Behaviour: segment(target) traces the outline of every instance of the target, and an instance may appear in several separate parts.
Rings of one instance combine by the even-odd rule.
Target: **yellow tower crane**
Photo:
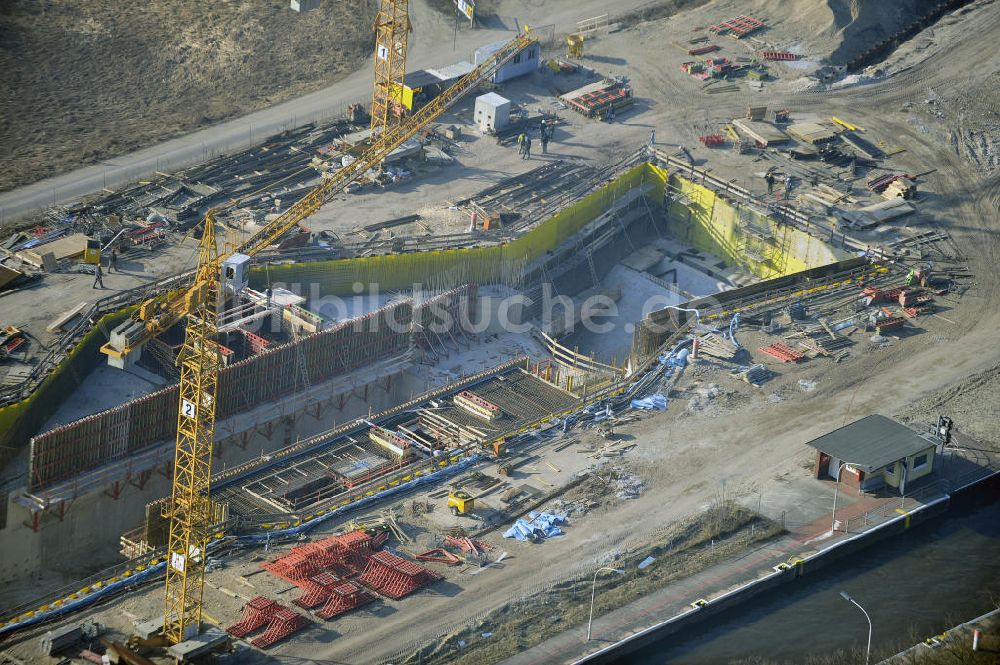
[[[205,219],[194,285],[184,294],[188,318],[184,343],[178,356],[180,371],[179,397],[172,497],[167,509],[170,524],[166,576],[165,610],[163,636],[172,644],[177,644],[200,633],[206,553],[210,528],[214,522],[209,492],[214,431],[218,373],[221,362],[217,341],[217,316],[222,303],[219,289],[218,258],[213,215],[208,213]]]
[[[248,259],[275,241],[395,150],[536,40],[525,25],[525,33],[519,34],[435,99],[398,124],[386,126],[356,160],[343,167],[251,237],[236,251],[220,257],[214,231],[216,208],[205,213],[198,265],[191,286],[142,303],[132,323],[133,334],[123,335],[120,348],[106,343],[101,350],[119,361],[138,351],[144,343],[187,316],[185,341],[177,360],[181,368],[174,473],[171,500],[166,510],[171,525],[168,543],[163,638],[173,645],[199,634],[201,625],[206,553],[215,520],[210,495],[211,464],[216,408],[217,384],[221,364],[217,336],[217,318],[226,297],[221,271],[230,259]]]
[[[408,15],[408,0],[381,0],[374,26],[376,41],[374,64],[374,89],[371,107],[371,129],[374,136],[384,131],[390,126],[399,122],[403,114],[402,94],[405,80],[408,33],[412,30]]]

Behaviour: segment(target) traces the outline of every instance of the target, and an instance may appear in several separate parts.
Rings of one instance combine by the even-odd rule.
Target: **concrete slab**
[[[620,289],[622,295],[616,306],[609,309],[610,314],[595,321],[600,326],[589,330],[580,327],[563,342],[569,348],[578,347],[581,353],[590,355],[603,362],[623,361],[631,348],[634,325],[647,314],[669,305],[676,305],[687,300],[685,296],[671,288],[665,283],[650,275],[619,264],[614,267],[602,280],[602,285],[606,288]]]

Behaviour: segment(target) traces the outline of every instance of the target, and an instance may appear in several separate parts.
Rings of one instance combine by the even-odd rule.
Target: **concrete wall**
[[[799,564],[781,572],[769,573],[745,585],[710,600],[708,604],[698,609],[692,609],[640,631],[629,637],[598,652],[579,659],[575,663],[591,665],[622,662],[627,655],[664,638],[691,628],[726,610],[740,605],[765,592],[794,582],[801,577],[828,567],[848,555],[869,547],[882,540],[902,533],[913,526],[943,514],[949,510],[949,497],[944,497],[937,502],[923,506],[846,540],[815,553],[803,555]]]
[[[320,295],[352,295],[354,282],[379,284],[383,290],[408,289],[419,283],[432,288],[444,288],[467,284],[517,283],[527,266],[554,249],[611,207],[621,196],[638,187],[648,187],[651,200],[662,200],[665,172],[645,162],[635,166],[513,240],[501,245],[272,266],[268,269],[273,283],[317,285]],[[168,489],[162,476],[152,476],[141,489],[127,483],[116,500],[105,494],[101,488],[80,495],[62,520],[44,513],[37,531],[31,530],[31,513],[11,499],[6,529],[0,530],[0,581],[15,580],[28,572],[44,568],[61,569],[78,560],[89,569],[114,559],[119,533],[142,522],[145,503],[165,495]],[[242,428],[221,423],[216,432],[240,438],[240,446],[223,443],[217,463],[235,464],[251,456],[282,447],[293,433],[279,421],[272,425],[270,439],[262,433],[261,421]],[[385,408],[426,387],[413,382],[406,388],[395,387],[399,398],[391,396],[364,406],[363,411]],[[142,440],[145,448],[154,448],[158,440],[169,446],[170,437],[162,432]],[[85,444],[88,464],[108,462],[109,455],[93,456]],[[76,350],[89,358],[100,360],[95,348],[81,346]],[[53,464],[65,455],[58,445],[51,447]],[[328,416],[341,421],[352,416],[332,409]],[[105,443],[104,430],[99,427],[94,441]],[[265,279],[263,271],[256,271],[250,280],[260,282]],[[62,383],[66,378],[58,371],[49,380]],[[131,449],[122,451],[122,459],[130,459]],[[259,402],[260,396],[244,403],[249,406]],[[99,346],[99,333],[95,330],[91,335]],[[428,284],[430,275],[438,282]],[[168,420],[174,420],[174,406]]]
[[[118,551],[119,535],[143,522],[146,504],[170,493],[169,479],[161,473],[154,473],[141,488],[132,484],[123,484],[118,499],[110,497],[105,485],[76,498],[61,521],[54,515],[44,515],[37,531],[31,528],[31,513],[14,499],[18,494],[13,492],[9,500],[7,525],[0,533],[0,583],[19,581],[40,570],[51,570],[79,578],[121,561]],[[213,473],[294,444],[299,439],[318,434],[346,421],[393,406],[424,390],[424,383],[407,373],[398,369],[387,377],[381,376],[358,382],[351,390],[333,392],[336,380],[315,386],[317,394],[324,394],[323,400],[295,403],[290,399],[285,413],[263,418],[234,418],[217,424]],[[169,449],[173,441],[167,440],[159,443]],[[0,607],[5,594],[0,589]]]
[[[469,318],[464,313],[475,299],[476,286],[464,286],[417,303],[410,299],[390,304],[362,316],[341,322],[326,330],[286,344],[276,345],[222,370],[219,377],[217,418],[223,418],[252,409],[257,405],[283,399],[311,385],[382,359],[400,354],[415,343],[413,328],[424,330],[442,314],[448,313],[457,327]],[[35,492],[117,459],[125,459],[161,440],[173,438],[176,430],[177,384],[167,388],[33,437],[29,457],[28,488]]]
[[[397,254],[330,261],[270,266],[269,277],[262,268],[252,272],[251,285],[259,289],[265,288],[271,280],[289,285],[307,285],[300,293],[310,293],[308,286],[316,285],[321,295],[353,295],[352,287],[355,282],[379,284],[384,291],[410,289],[418,283],[430,288],[445,288],[466,284],[517,284],[523,278],[526,265],[562,242],[609,207],[622,193],[650,181],[656,188],[648,197],[662,201],[664,172],[649,164],[639,164],[509,243],[494,246]],[[62,399],[99,363],[105,360],[98,350],[104,340],[104,331],[113,328],[132,312],[126,308],[107,315],[74,347],[38,388],[19,401],[0,408],[0,465],[12,460],[57,408]]]

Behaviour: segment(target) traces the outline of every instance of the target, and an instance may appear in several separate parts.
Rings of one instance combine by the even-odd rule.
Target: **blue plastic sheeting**
[[[435,472],[399,485],[372,496],[351,503],[308,521],[287,529],[237,537],[234,542],[245,544],[259,544],[271,539],[297,535],[309,531],[329,519],[344,512],[367,505],[373,502],[463,471],[479,460],[480,455],[474,454],[468,458]],[[57,608],[38,613],[29,619],[0,628],[0,636],[25,628],[86,607],[100,600],[127,590],[131,587],[147,581],[155,575],[162,575],[167,562],[162,562],[119,581],[111,583],[99,590]],[[223,541],[215,541],[208,546],[209,553]],[[225,539],[230,545],[234,539]]]
[[[251,544],[262,543],[269,539],[298,535],[309,531],[324,522],[344,512],[365,506],[397,494],[463,471],[480,459],[480,454],[473,454],[467,458],[433,473],[410,481],[371,496],[353,502],[296,526],[287,529],[240,537],[238,542]]]
[[[109,584],[98,591],[67,603],[60,607],[43,612],[36,613],[33,617],[20,622],[7,625],[0,629],[0,636],[50,620],[56,617],[82,609],[101,599],[122,591],[126,591],[131,587],[147,581],[155,575],[162,575],[167,562],[161,562],[129,577]]]
[[[565,516],[547,513],[529,512],[528,517],[530,521],[519,519],[502,535],[506,538],[515,538],[519,541],[523,542],[531,539],[533,535],[544,537],[551,537],[561,535],[562,531],[558,525],[565,523]]]
[[[658,393],[644,398],[631,400],[631,407],[636,409],[649,410],[656,410],[665,411],[667,408],[667,399],[663,394]]]
[[[659,362],[661,366],[665,365],[669,367],[685,367],[691,350],[684,348],[693,341],[689,339],[682,341],[666,354],[659,357]]]

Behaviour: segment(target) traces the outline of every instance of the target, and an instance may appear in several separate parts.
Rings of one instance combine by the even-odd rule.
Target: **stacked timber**
[[[698,338],[698,353],[715,357],[724,360],[730,360],[735,356],[739,349],[734,343],[718,334],[709,332],[703,335]]]

